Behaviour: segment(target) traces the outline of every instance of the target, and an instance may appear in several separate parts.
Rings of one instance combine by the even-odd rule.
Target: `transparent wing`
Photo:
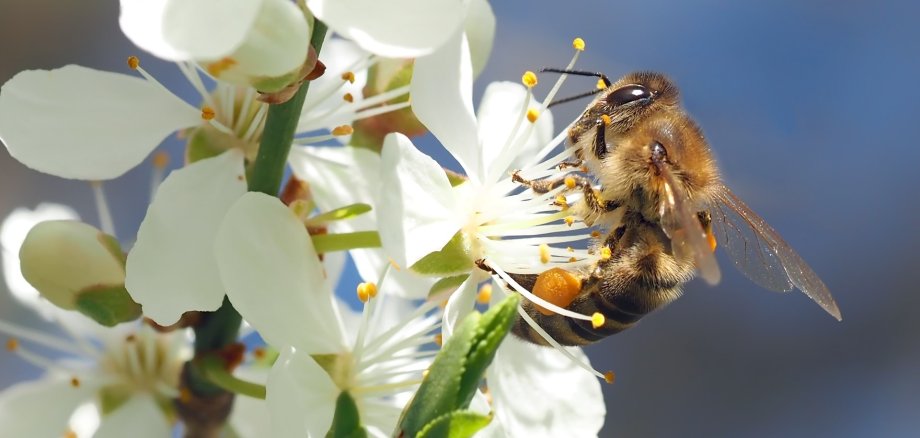
[[[671,240],[672,249],[676,257],[692,258],[702,278],[709,284],[715,284],[719,282],[721,275],[713,252],[709,244],[704,230],[695,211],[691,207],[688,197],[676,183],[674,176],[666,166],[659,166],[660,173],[664,180],[664,191],[665,195],[659,206],[662,228]]]
[[[717,243],[724,247],[739,270],[755,283],[773,291],[790,291],[794,287],[800,290],[838,320],[842,320],[838,307],[825,284],[800,256],[783,240],[775,230],[726,187],[722,186],[710,211],[716,232]]]

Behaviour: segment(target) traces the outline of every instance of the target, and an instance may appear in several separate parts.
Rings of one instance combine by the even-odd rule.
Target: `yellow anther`
[[[595,230],[591,232],[591,237],[596,239],[600,237],[601,235],[601,233],[600,232]]]
[[[136,341],[136,335],[132,333],[126,336],[125,339],[126,342],[131,343]]]
[[[604,375],[604,379],[606,383],[610,384],[614,383],[615,379],[615,374],[611,371],[607,371]]]
[[[235,66],[238,62],[230,57],[226,57],[205,66],[208,73],[215,77],[219,76],[224,72]]]
[[[585,42],[582,38],[578,37],[573,40],[572,44],[574,49],[578,51],[584,51],[585,49]]]
[[[77,434],[77,433],[70,429],[67,429],[64,434],[63,437],[66,438],[79,438],[79,436]]]
[[[483,305],[487,305],[491,302],[491,298],[493,289],[491,284],[485,283],[479,290],[477,296],[477,302]]]
[[[426,369],[422,371],[422,377],[425,378],[429,375],[430,371],[427,369]]]
[[[532,123],[533,123],[538,119],[540,114],[538,110],[533,108],[529,108],[527,112],[527,119]]]
[[[352,71],[348,71],[341,74],[341,78],[346,81],[350,83],[354,83],[355,81],[355,75]]]
[[[376,285],[372,283],[365,283],[363,282],[358,285],[356,289],[357,295],[360,301],[364,303],[368,302],[371,297],[376,294]],[[372,287],[374,290],[373,295],[371,292]]]
[[[378,289],[375,282],[370,282],[368,283],[367,284],[367,290],[368,292],[370,297],[372,298],[376,297],[378,293]]]
[[[216,114],[215,110],[209,106],[204,106],[201,111],[201,115],[202,119],[207,120],[211,120],[215,118]]]
[[[573,263],[577,262],[577,258],[573,256],[571,257],[570,257],[568,261],[571,263]]]
[[[434,336],[433,341],[435,344],[439,346],[439,347],[443,345],[443,335],[439,333]]]
[[[593,329],[597,329],[605,325],[605,316],[599,312],[595,312],[592,316],[591,319]]]
[[[19,343],[17,339],[13,338],[9,338],[6,343],[6,347],[7,351],[12,351],[10,352],[17,350],[19,346]]]
[[[606,82],[602,79],[599,79],[596,84],[597,89],[598,89],[602,90],[607,88],[608,86]]]
[[[566,187],[566,188],[570,189],[570,190],[575,188],[576,186],[576,181],[574,177],[570,176],[566,176],[564,179],[564,183]]]
[[[573,216],[568,216],[564,218],[564,221],[568,227],[573,225],[575,221],[575,217]]]
[[[343,97],[343,100],[349,103],[350,103],[354,102],[354,98],[352,94],[350,93],[345,93]]]
[[[601,119],[603,122],[605,126],[609,125],[613,122],[612,121],[609,115],[605,114],[604,113],[601,117]]]
[[[129,67],[133,70],[138,68],[139,66],[139,58],[135,56],[129,56],[127,59],[127,63]]]
[[[574,252],[574,248],[570,247],[568,247],[567,246],[566,251],[572,253]]]
[[[564,209],[568,208],[568,204],[567,199],[565,196],[560,194],[555,199],[555,205],[559,206]]]
[[[396,270],[398,271],[401,270],[401,266],[393,259],[392,258],[388,258],[388,261],[391,266],[392,267]]]
[[[252,352],[253,357],[257,359],[257,360],[261,360],[265,358],[267,354],[266,349],[262,347],[256,347]]]
[[[70,381],[71,386],[75,388],[79,387],[81,383],[79,379],[76,377],[72,377]]]
[[[332,135],[337,136],[349,135],[353,133],[354,129],[349,125],[341,125],[336,127],[331,131]]]
[[[611,252],[610,248],[605,246],[606,247],[601,248],[600,251],[600,259],[603,261],[609,260],[612,256],[612,252]]]
[[[540,261],[545,264],[549,262],[550,260],[550,250],[548,245],[544,243],[539,245],[539,249]]]
[[[527,88],[531,88],[535,87],[538,83],[538,79],[535,73],[531,71],[526,71],[522,77],[522,82]]]
[[[163,169],[167,167],[169,163],[170,159],[169,154],[164,151],[160,151],[155,153],[153,157],[152,163],[155,168],[159,169]]]

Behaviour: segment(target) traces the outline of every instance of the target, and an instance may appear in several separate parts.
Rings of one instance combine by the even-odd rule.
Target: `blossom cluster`
[[[98,226],[83,223],[70,207],[48,204],[13,212],[2,224],[3,270],[10,291],[25,305],[62,327],[62,337],[0,321],[9,351],[46,371],[43,378],[18,384],[0,393],[0,436],[168,436],[179,426],[191,437],[208,424],[189,424],[188,409],[200,409],[217,387],[234,394],[224,413],[208,413],[238,436],[324,436],[333,426],[342,393],[350,396],[369,435],[390,436],[443,344],[474,309],[488,307],[513,291],[572,318],[591,319],[546,302],[515,285],[508,273],[535,274],[557,266],[576,267],[595,262],[597,256],[582,248],[590,230],[567,210],[558,190],[540,195],[512,181],[512,170],[530,178],[552,177],[571,152],[552,154],[564,140],[565,128],[555,133],[549,103],[562,81],[541,101],[532,94],[537,78],[529,72],[522,82],[489,83],[475,112],[471,91],[493,45],[496,21],[486,0],[309,1],[271,0],[121,0],[120,25],[126,36],[149,55],[174,62],[197,94],[193,103],[176,95],[143,68],[143,57],[130,57],[125,73],[104,72],[76,65],[20,72],[0,88],[0,138],[13,158],[42,173],[90,182],[101,218]],[[597,374],[580,348],[541,348],[509,336],[502,342],[469,408],[492,419],[476,436],[593,436],[599,431],[605,413]],[[135,235],[117,235],[102,186],[149,159],[154,168],[149,209]],[[263,153],[280,137],[273,110],[294,105],[296,112],[283,148],[290,174],[283,188],[260,189]],[[415,146],[410,136],[429,131],[462,167],[462,174],[449,171]],[[167,173],[167,154],[155,149],[174,132],[187,142],[182,167]],[[217,315],[237,315],[221,345],[208,344]],[[347,255],[363,280],[357,285],[342,273]],[[357,300],[341,296],[343,290],[356,291]]]

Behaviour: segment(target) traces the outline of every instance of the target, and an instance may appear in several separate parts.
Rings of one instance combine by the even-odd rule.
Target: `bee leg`
[[[581,169],[584,164],[584,161],[580,159],[576,159],[572,161],[564,161],[555,167],[559,170],[563,170],[573,168],[577,168]]]
[[[570,186],[571,189],[579,188],[585,190],[592,190],[591,180],[581,175],[571,174],[561,178],[555,179],[529,180],[525,179],[519,175],[520,170],[512,172],[512,181],[520,184],[533,190],[534,192],[542,194],[548,192],[564,185]]]
[[[608,147],[606,141],[605,135],[606,125],[603,120],[598,120],[596,127],[596,132],[594,144],[594,148],[593,152],[596,158],[603,159],[606,155],[608,151]]]

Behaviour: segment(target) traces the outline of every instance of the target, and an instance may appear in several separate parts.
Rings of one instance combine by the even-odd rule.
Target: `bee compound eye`
[[[652,94],[650,90],[644,86],[636,84],[630,84],[617,88],[606,96],[606,102],[613,106],[618,106],[627,104],[638,100],[651,98]]]

